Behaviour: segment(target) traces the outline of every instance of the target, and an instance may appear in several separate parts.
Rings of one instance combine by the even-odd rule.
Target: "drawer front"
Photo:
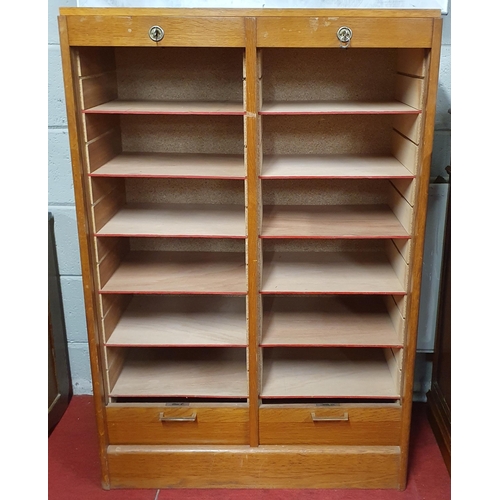
[[[352,34],[349,47],[357,48],[363,47],[369,48],[403,47],[412,48],[431,47],[432,38],[433,20],[428,18],[403,19],[399,18],[367,18],[345,17],[299,17],[293,18],[278,17],[274,18],[258,18],[257,23],[257,46],[262,47],[330,47],[337,48],[341,45],[337,37],[338,28],[345,26],[351,28]]]
[[[231,17],[218,18],[150,16],[67,16],[69,40],[70,45],[77,46],[188,46],[211,47],[245,47],[244,22],[243,18]],[[158,42],[151,40],[149,31],[152,26],[160,26],[164,32],[164,38]]]
[[[249,443],[248,408],[223,408],[163,407],[146,408],[128,407],[107,407],[106,412],[107,422],[110,444],[245,444]]]
[[[260,444],[268,445],[303,444],[320,445],[343,445],[396,446],[400,444],[401,422],[401,408],[352,408],[347,407],[323,408],[312,407],[310,408],[261,408],[259,413],[260,419],[259,427],[260,439]]]

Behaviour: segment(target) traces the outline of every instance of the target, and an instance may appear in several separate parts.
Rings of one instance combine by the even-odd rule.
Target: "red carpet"
[[[451,498],[451,481],[426,417],[424,404],[414,404],[414,412],[411,443],[408,486],[404,492],[389,490],[225,490],[218,489],[202,490],[185,489],[169,490],[116,490],[106,491],[101,488],[97,438],[92,396],[74,396],[65,414],[49,438],[48,449],[48,500],[57,500],[211,500],[219,499],[230,500],[389,500],[397,499],[414,500],[447,500]]]

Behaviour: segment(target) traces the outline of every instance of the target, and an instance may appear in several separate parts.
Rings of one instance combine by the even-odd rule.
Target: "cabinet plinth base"
[[[261,446],[254,448],[247,446],[220,447],[206,446],[143,446],[115,445],[108,447],[108,459],[110,483],[110,488],[324,488],[397,489],[401,486],[399,482],[401,458],[401,449],[396,446]]]

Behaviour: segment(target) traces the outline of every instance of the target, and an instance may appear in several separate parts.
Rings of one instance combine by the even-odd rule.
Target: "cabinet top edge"
[[[196,17],[275,17],[307,17],[311,16],[318,17],[335,17],[339,16],[364,17],[395,17],[430,18],[441,17],[441,11],[437,9],[319,9],[284,9],[274,8],[252,9],[229,8],[224,9],[208,8],[121,8],[113,7],[105,8],[61,7],[58,12],[62,16],[152,16],[159,15],[163,16]]]

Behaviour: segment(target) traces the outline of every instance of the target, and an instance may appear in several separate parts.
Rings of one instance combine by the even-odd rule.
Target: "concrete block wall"
[[[441,49],[440,72],[438,87],[435,126],[434,143],[431,167],[431,178],[435,178],[439,175],[447,179],[448,175],[445,170],[446,166],[450,165],[451,157],[451,115],[449,112],[451,109],[451,2],[450,0],[448,6],[448,14],[443,16],[442,51]]]
[[[77,7],[77,0],[49,0],[48,5],[48,211],[54,215],[54,227],[63,300],[64,314],[66,324],[71,373],[74,394],[91,394],[92,392],[87,334],[84,308],[82,280],[77,233],[76,216],[71,167],[60,50],[57,18],[60,7]]]
[[[428,214],[433,217],[440,217],[440,220],[428,220],[427,225],[423,267],[422,288],[421,292],[422,298],[418,333],[419,337],[415,367],[413,400],[418,401],[426,401],[426,394],[430,390],[432,374],[432,353],[429,347],[433,348],[433,343],[435,335],[435,323],[437,319],[437,304],[425,303],[425,298],[435,300],[438,296],[440,284],[440,266],[442,255],[442,249],[446,203],[439,198],[447,195],[447,186],[430,185]],[[448,179],[448,174],[445,169],[451,162],[451,85],[451,0],[447,9],[448,14],[443,16],[443,26],[440,71],[438,86],[433,152],[431,162],[431,182],[439,176]],[[441,238],[440,242],[432,238]]]
[[[56,244],[60,269],[64,311],[67,331],[70,364],[74,394],[91,394],[92,390],[81,272],[77,234],[75,205],[74,198],[61,64],[57,17],[59,8],[77,6],[78,0],[48,0],[48,211],[54,215]],[[450,164],[451,130],[451,120],[448,111],[451,107],[451,79],[450,75],[451,63],[451,6],[444,17],[443,41],[436,121],[435,141],[431,172],[432,177],[442,176],[447,178],[445,167]],[[416,376],[416,387],[420,393],[419,400],[425,393],[430,381],[430,374],[428,357],[422,356],[417,359]]]

